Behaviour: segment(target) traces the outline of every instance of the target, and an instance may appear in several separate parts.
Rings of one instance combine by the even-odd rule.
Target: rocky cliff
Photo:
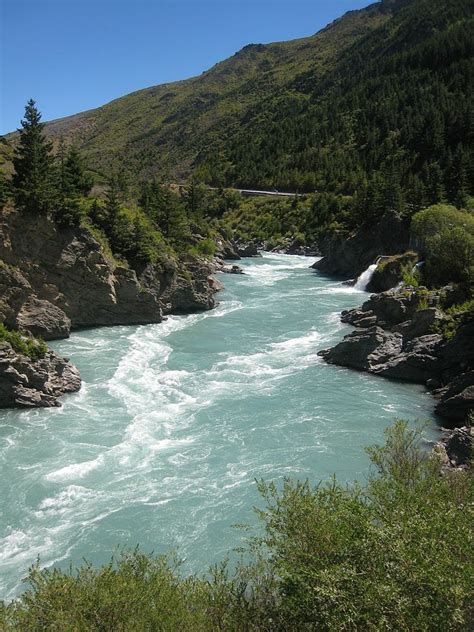
[[[358,276],[381,255],[394,255],[405,252],[408,248],[409,242],[409,225],[392,214],[388,214],[377,223],[365,225],[351,235],[337,232],[329,233],[321,238],[317,244],[323,257],[311,267],[326,274],[354,278]]]
[[[0,215],[0,322],[9,328],[25,332],[49,340],[68,337],[71,329],[104,325],[132,325],[161,322],[164,313],[188,313],[214,308],[214,294],[220,287],[210,278],[211,266],[202,260],[188,255],[175,259],[165,255],[156,263],[134,270],[114,260],[88,228],[60,228],[49,218],[4,211]],[[54,405],[59,395],[70,390],[70,375],[74,367],[52,354],[39,364],[17,354],[11,349],[4,348],[0,373],[0,406],[24,405],[29,396],[30,405]],[[27,385],[33,383],[39,385],[35,392]],[[15,395],[17,391],[22,393],[20,399]]]

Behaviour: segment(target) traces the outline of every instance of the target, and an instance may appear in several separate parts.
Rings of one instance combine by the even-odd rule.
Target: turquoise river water
[[[321,276],[309,269],[311,258],[266,254],[263,258],[243,260],[246,275],[221,275],[226,286],[216,310],[196,315],[171,317],[160,325],[102,328],[74,333],[69,340],[53,344],[56,350],[69,357],[80,369],[84,382],[81,393],[64,398],[63,408],[0,412],[0,599],[16,595],[25,570],[39,555],[42,565],[78,563],[85,557],[95,563],[107,562],[118,544],[159,553],[176,549],[187,570],[201,572],[241,543],[242,533],[231,525],[256,521],[252,508],[260,503],[254,479],[279,480],[286,476],[308,478],[315,483],[336,473],[341,480],[364,479],[370,468],[363,447],[383,440],[383,429],[397,417],[430,421],[426,431],[430,439],[437,435],[432,398],[420,387],[394,382],[322,363],[316,352],[339,341],[350,329],[339,322],[340,310],[360,305],[367,294]]]

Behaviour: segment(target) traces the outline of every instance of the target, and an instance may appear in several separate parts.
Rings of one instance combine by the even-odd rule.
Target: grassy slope
[[[318,81],[336,64],[338,57],[358,40],[387,21],[390,15],[389,7],[385,3],[359,11],[350,12],[316,35],[303,39],[265,45],[250,45],[196,78],[147,88],[115,100],[100,108],[51,122],[47,126],[47,133],[54,138],[61,136],[74,139],[92,166],[101,173],[124,166],[142,175],[148,175],[158,170],[178,179],[188,174],[198,153],[214,143],[217,137],[232,138],[239,126],[252,118],[252,110],[270,95],[291,85],[298,77],[310,74]]]

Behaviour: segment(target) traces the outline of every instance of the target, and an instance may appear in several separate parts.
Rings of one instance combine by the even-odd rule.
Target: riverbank
[[[326,362],[393,379],[425,385],[437,400],[436,411],[443,420],[443,425],[462,426],[469,423],[474,404],[474,317],[472,301],[463,302],[465,295],[457,288],[449,287],[430,292],[425,288],[404,288],[372,295],[361,307],[342,312],[341,321],[357,328],[335,346],[318,352]],[[370,284],[369,273],[364,283]]]

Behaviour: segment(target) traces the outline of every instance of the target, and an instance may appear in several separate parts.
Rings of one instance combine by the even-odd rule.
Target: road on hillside
[[[283,192],[276,190],[267,190],[245,189],[226,187],[224,189],[237,192],[243,195],[254,196],[265,196],[290,197],[294,197],[298,195],[298,193],[290,192]],[[182,189],[186,189],[188,185],[184,184],[173,183],[168,186],[175,187]],[[219,190],[219,187],[214,187],[208,186],[207,188],[210,190]]]

